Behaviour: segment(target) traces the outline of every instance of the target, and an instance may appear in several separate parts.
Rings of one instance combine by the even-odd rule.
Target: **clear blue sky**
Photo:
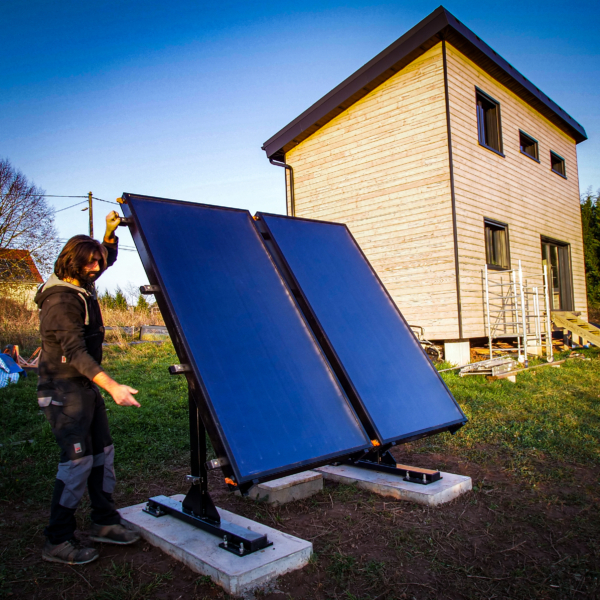
[[[130,192],[274,212],[284,212],[283,170],[270,165],[260,147],[265,140],[440,5],[438,1],[357,2],[298,2],[110,1],[15,1],[2,3],[2,59],[0,63],[0,153],[49,194],[82,195],[91,190],[95,196],[111,200]],[[600,17],[599,0],[585,2],[545,0],[476,3],[459,0],[449,0],[443,5],[585,127],[589,140],[578,145],[580,189],[600,188],[600,43],[597,28]],[[100,281],[99,287],[147,283],[136,252],[122,252],[117,264]],[[75,208],[57,214],[57,224],[62,238],[87,231],[87,213]],[[108,205],[95,203],[95,228],[98,237]],[[58,211],[74,202],[68,199],[52,200]],[[133,245],[128,233],[121,230],[122,244]]]

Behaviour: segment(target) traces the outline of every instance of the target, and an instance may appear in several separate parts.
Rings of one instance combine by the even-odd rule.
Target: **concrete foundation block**
[[[404,481],[401,475],[394,475],[349,465],[327,466],[317,469],[323,474],[324,478],[346,484],[355,484],[363,488],[380,495],[397,499],[410,501],[430,506],[436,506],[450,501],[472,489],[472,481],[470,477],[442,472],[440,472],[442,479],[436,482],[427,485],[423,485]]]
[[[462,366],[470,364],[470,341],[453,342],[444,342],[444,360],[455,366]]]
[[[282,504],[306,498],[318,493],[323,489],[323,476],[320,472],[314,471],[307,471],[253,486],[250,490],[248,496],[253,499],[271,504]]]
[[[307,564],[312,553],[312,543],[276,530],[220,508],[218,510],[221,517],[235,524],[267,536],[273,545],[255,553],[240,557],[219,547],[222,540],[204,531],[168,515],[157,518],[142,511],[146,502],[119,510],[122,520],[149,542],[198,573],[209,576],[229,594],[237,596],[256,588],[285,573],[301,568]],[[171,496],[178,501],[183,501],[184,495]]]

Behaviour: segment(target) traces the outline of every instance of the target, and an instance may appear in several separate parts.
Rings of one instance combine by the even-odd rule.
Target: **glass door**
[[[566,244],[542,238],[542,264],[547,267],[550,290],[550,301],[553,310],[568,311],[574,310],[573,304],[569,246]]]

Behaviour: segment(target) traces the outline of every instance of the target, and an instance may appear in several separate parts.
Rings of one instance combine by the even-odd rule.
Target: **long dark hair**
[[[61,279],[69,278],[78,280],[82,280],[83,268],[93,261],[93,256],[96,251],[100,253],[102,258],[99,262],[100,270],[100,274],[106,270],[107,266],[107,249],[99,242],[86,235],[77,235],[68,240],[58,257],[54,266],[54,273]]]

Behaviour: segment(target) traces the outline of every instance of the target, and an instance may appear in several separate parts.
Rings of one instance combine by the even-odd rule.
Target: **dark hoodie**
[[[41,383],[57,379],[84,377],[91,380],[103,370],[100,365],[102,360],[102,346],[104,339],[104,328],[99,304],[95,294],[91,291],[63,281],[54,274],[39,289],[34,299],[40,310],[40,331],[42,342],[42,350],[39,365],[39,378]],[[111,266],[117,259],[117,244],[104,244],[108,251],[107,265]]]

